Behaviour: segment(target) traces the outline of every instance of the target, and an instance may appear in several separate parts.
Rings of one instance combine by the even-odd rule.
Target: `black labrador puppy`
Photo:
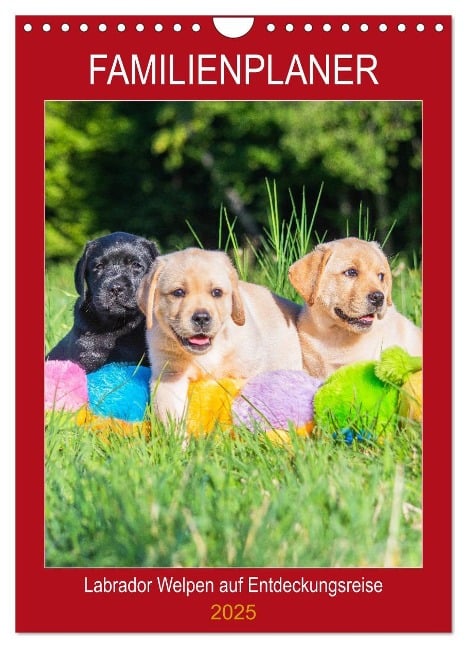
[[[48,354],[47,360],[69,360],[77,363],[89,373],[108,363],[115,362],[149,365],[145,339],[145,317],[138,307],[135,297],[139,283],[159,253],[155,244],[139,236],[122,232],[116,232],[88,242],[75,268],[75,285],[79,296],[74,307],[74,323],[72,329]]]

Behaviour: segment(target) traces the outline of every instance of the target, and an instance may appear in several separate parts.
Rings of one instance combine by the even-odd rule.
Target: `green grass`
[[[72,325],[73,317],[73,306],[77,296],[74,285],[73,270],[70,264],[62,264],[53,265],[46,270],[45,285],[45,311],[46,315],[45,328],[45,351],[47,352],[68,332]]]
[[[59,416],[48,426],[46,463],[47,483],[47,564],[57,566],[338,566],[420,566],[420,431],[403,431],[397,441],[376,448],[338,443],[325,436],[315,439],[294,438],[290,448],[274,445],[265,438],[239,430],[237,438],[211,438],[194,441],[183,451],[177,434],[154,432],[149,440],[114,437],[106,445],[85,429],[75,427],[69,417]],[[394,514],[400,527],[395,539],[389,529]],[[395,485],[403,487],[403,501],[394,501]]]
[[[421,480],[422,450],[420,426],[403,420],[396,438],[376,444],[368,442],[347,444],[334,438],[326,429],[310,439],[292,435],[290,446],[273,445],[266,436],[238,428],[234,438],[224,433],[192,441],[183,449],[177,431],[152,421],[150,438],[111,436],[106,443],[85,427],[78,427],[72,414],[53,412],[46,416],[46,563],[50,566],[308,566],[312,567],[361,566],[421,566]],[[295,211],[294,228],[299,228],[299,240],[278,220],[273,188],[270,192],[271,204],[270,225],[265,235],[266,253],[244,255],[227,220],[220,229],[220,246],[230,245],[247,279],[258,278],[276,291],[297,298],[284,279],[285,268],[317,241],[304,205]],[[69,328],[74,298],[72,268],[56,266],[48,270],[46,285],[46,348],[50,348]],[[399,260],[394,279],[396,304],[403,312],[420,321],[420,272]]]

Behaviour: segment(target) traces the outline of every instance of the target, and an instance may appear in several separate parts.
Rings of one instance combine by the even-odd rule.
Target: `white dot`
[[[100,23],[98,27],[99,31],[104,32],[107,30],[107,25],[103,23]]]
[[[64,32],[68,32],[70,28],[69,24],[65,23],[61,25],[61,30]]]
[[[313,28],[311,24],[307,23],[306,25],[305,23],[304,30],[307,32],[311,32]]]
[[[347,32],[350,30],[350,25],[346,23],[341,26],[342,31]]]
[[[382,32],[386,32],[388,28],[386,24],[384,23],[383,23],[379,25],[379,30]]]
[[[400,32],[404,32],[406,29],[406,25],[402,23],[398,25],[398,31]]]
[[[88,31],[88,25],[86,24],[82,24],[80,25],[80,29],[83,33],[84,32]]]
[[[326,33],[327,32],[331,31],[332,28],[330,24],[328,23],[327,23],[323,25],[323,29]]]
[[[271,23],[270,22],[267,26],[267,31],[272,32],[275,30],[275,25]]]
[[[438,33],[439,32],[443,31],[444,27],[442,24],[439,23],[435,25],[435,29]]]
[[[32,30],[32,25],[28,23],[24,25],[24,31],[29,32],[33,31]]]
[[[179,32],[183,29],[182,28],[181,24],[177,23],[175,25],[174,23],[173,29],[174,31]]]
[[[144,25],[140,23],[139,22],[136,26],[136,30],[139,32],[145,31],[144,30]]]
[[[154,26],[155,31],[160,32],[163,30],[163,25],[159,23]]]
[[[363,32],[369,31],[367,30],[369,29],[368,24],[367,24],[364,23],[360,25],[360,30]]]
[[[42,28],[44,32],[48,32],[52,29],[51,28],[50,24],[46,23],[44,24],[43,24]]]
[[[285,28],[287,32],[292,32],[294,29],[294,25],[290,23],[288,23]]]
[[[125,24],[121,23],[120,22],[117,26],[117,30],[120,32],[124,32],[126,28]]]
[[[199,24],[196,23],[192,25],[192,30],[195,32],[199,32],[201,28]]]

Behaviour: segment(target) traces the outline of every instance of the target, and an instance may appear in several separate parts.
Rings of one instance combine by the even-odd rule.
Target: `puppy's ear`
[[[393,303],[392,298],[392,274],[390,269],[389,267],[389,272],[387,276],[388,282],[388,292],[386,300],[386,302],[388,306],[392,306]]]
[[[85,275],[90,251],[93,246],[92,242],[88,242],[85,247],[83,251],[82,255],[78,261],[75,268],[74,278],[75,286],[77,292],[79,296],[79,303],[81,304],[84,302],[86,286]]]
[[[391,306],[393,304],[392,297],[392,273],[390,265],[388,260],[379,243],[375,241],[371,241],[371,245],[377,249],[383,258],[383,260],[385,267],[385,272],[384,270],[385,277],[384,281],[386,288],[386,302],[387,306]],[[378,317],[381,318],[385,315],[385,308],[379,315]]]
[[[319,244],[314,250],[297,261],[289,268],[289,279],[292,285],[306,302],[311,307],[316,300],[318,293],[320,280],[325,267],[332,253],[331,247],[326,244]]]
[[[151,259],[154,260],[160,255],[160,252],[155,243],[151,241],[144,241],[144,245],[145,245],[149,253]]]
[[[237,283],[237,287],[233,289],[232,298],[232,318],[235,324],[242,326],[245,324],[245,313],[243,303],[240,294],[239,289]]]
[[[229,267],[229,276],[232,287],[232,308],[231,317],[235,324],[242,327],[245,323],[245,311],[239,288],[239,278],[236,270],[226,255],[227,262]]]
[[[156,289],[158,280],[164,265],[165,265],[161,257],[158,257],[149,270],[143,277],[136,292],[136,300],[140,309],[146,316],[147,329],[151,329],[153,324],[153,313],[156,300]]]

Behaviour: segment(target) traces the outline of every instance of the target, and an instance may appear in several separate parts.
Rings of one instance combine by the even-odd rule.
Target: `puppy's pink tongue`
[[[371,322],[374,318],[374,314],[368,314],[370,315],[363,316],[359,319],[362,321],[367,322]]]
[[[190,344],[195,345],[203,346],[209,343],[210,339],[206,336],[198,335],[192,337],[188,340]]]

